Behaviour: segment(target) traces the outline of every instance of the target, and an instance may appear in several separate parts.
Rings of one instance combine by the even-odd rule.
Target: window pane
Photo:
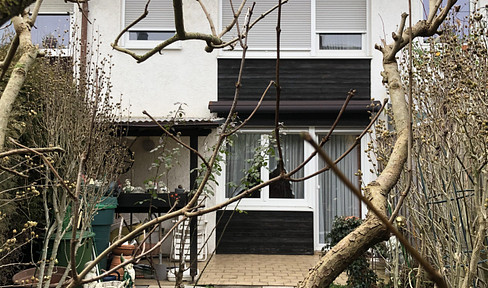
[[[15,31],[12,23],[10,22],[5,23],[0,29],[0,34],[1,44],[4,45],[10,43],[15,35]]]
[[[362,50],[362,33],[357,33],[355,34],[320,34],[320,49],[325,50]]]
[[[288,173],[304,161],[303,141],[299,135],[290,135],[281,135],[281,143],[285,169]],[[304,182],[298,182],[280,181],[269,185],[269,198],[287,198],[304,199]],[[275,147],[275,155],[270,156],[269,164],[270,170],[269,179],[273,178],[279,175],[279,170],[277,162],[278,152]],[[304,173],[303,169],[302,169],[292,177],[295,178],[303,177]]]
[[[228,153],[226,160],[226,197],[229,198],[237,195],[249,188],[260,182],[261,175],[259,167],[255,173],[249,174],[249,169],[254,165],[253,161],[256,150],[261,144],[261,135],[256,133],[241,133],[243,134],[238,134],[232,145],[228,145],[227,148]],[[259,198],[261,192],[257,191],[250,196],[253,198]]]
[[[174,35],[176,31],[129,31],[129,40],[140,40],[159,41],[163,41],[168,39]]]
[[[70,29],[70,16],[67,14],[41,14],[37,17],[35,25],[32,30],[32,40],[33,44],[38,44],[40,48],[50,49],[59,48],[67,48],[69,43]]]
[[[319,194],[319,243],[325,243],[329,241],[325,237],[331,230],[333,220],[337,216],[359,216],[359,208],[360,202],[356,197],[341,181],[331,170],[322,173],[319,177],[319,183],[320,187]],[[340,156],[354,143],[356,136],[350,135],[337,135],[331,137],[323,149],[332,159],[336,159]],[[358,179],[356,175],[358,168],[358,155],[357,150],[354,150],[338,163],[337,166],[345,175],[349,179],[354,183],[358,183]],[[319,169],[326,165],[324,161],[319,159]]]

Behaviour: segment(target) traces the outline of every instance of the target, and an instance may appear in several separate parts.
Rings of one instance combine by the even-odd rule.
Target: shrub
[[[376,285],[378,278],[374,271],[370,268],[365,254],[364,254],[350,264],[346,271],[348,276],[347,287],[356,288],[363,288],[378,287]],[[335,218],[333,224],[331,232],[326,235],[330,240],[331,247],[335,245],[347,235],[361,224],[362,220],[355,216],[343,216]]]

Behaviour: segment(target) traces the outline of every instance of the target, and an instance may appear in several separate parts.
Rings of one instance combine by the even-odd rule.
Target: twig
[[[0,170],[2,170],[13,174],[20,177],[27,178],[28,178],[28,176],[22,173],[12,169],[5,167],[2,165],[0,165]]]
[[[271,87],[274,83],[275,82],[271,80],[270,82],[261,96],[260,100],[258,102],[253,110],[247,118],[239,125],[236,128],[229,132],[224,134],[226,137],[230,136],[238,131],[247,124],[250,120],[255,114],[260,107],[265,96]]]
[[[19,143],[13,139],[14,138],[9,137],[9,140],[16,145],[30,151],[35,154],[41,157],[41,158],[53,173],[60,182],[62,186],[66,189],[71,198],[75,199],[75,196],[64,181],[60,176],[56,169],[55,169],[47,158],[42,153],[38,152],[31,148],[25,146]]]
[[[323,138],[319,144],[322,147],[328,140],[332,134],[339,122],[347,106],[352,98],[355,94],[356,90],[350,90],[336,118],[327,135]],[[315,157],[317,153],[315,150],[308,158],[290,172],[290,176],[291,175],[295,173],[301,169]]]
[[[199,196],[204,192],[204,188],[208,181],[211,176],[212,171],[215,161],[217,161],[221,146],[226,138],[225,134],[223,133],[218,137],[215,147],[216,147],[210,159],[208,168],[204,175],[200,184],[192,198],[187,204],[186,209],[191,209],[195,204],[198,200]],[[230,109],[226,119],[221,128],[224,133],[228,128],[232,120],[233,115],[236,108],[240,92],[242,78],[247,49],[247,39],[245,39],[238,76],[236,84],[236,88],[234,94],[234,98]],[[248,17],[246,25],[246,29],[249,29],[248,25],[253,11],[254,3],[248,12],[249,17]]]
[[[7,157],[12,155],[29,154],[34,154],[38,155],[38,153],[59,152],[66,152],[60,147],[47,147],[45,148],[33,148],[15,149],[0,153],[0,158],[2,158]]]
[[[243,9],[246,2],[246,0],[242,0],[241,3],[241,4],[238,9],[237,12],[234,12],[234,17],[231,23],[224,28],[217,37],[222,38],[226,33],[232,29],[236,22],[237,22],[238,18],[242,12]],[[232,6],[232,0],[229,0],[232,8],[233,4]]]
[[[370,122],[368,125],[362,132],[357,138],[356,136],[355,142],[340,156],[334,161],[335,164],[339,163],[342,159],[348,155],[352,150],[360,144],[360,141],[369,130],[379,117],[381,114],[389,99],[385,98],[383,104],[378,111],[375,116]],[[326,166],[321,169],[305,177],[299,178],[289,178],[290,181],[294,182],[298,182],[306,180],[322,173],[329,170],[331,168],[328,166]],[[297,172],[296,169],[286,175],[286,176],[290,176]],[[311,154],[315,155],[318,153],[315,151]],[[320,148],[321,147],[323,146],[321,141],[321,143],[319,143]]]
[[[144,114],[150,118],[154,123],[156,123],[161,130],[172,139],[193,153],[194,153],[200,158],[207,168],[210,168],[209,164],[206,160],[199,152],[182,141],[177,137],[175,136],[165,128],[146,111],[144,109],[143,114]]]
[[[145,6],[144,12],[140,16],[127,26],[119,33],[115,39],[113,45],[112,43],[112,47],[117,46],[118,46],[118,42],[123,35],[124,34],[131,28],[135,25],[141,21],[147,16],[149,12],[148,10],[148,6],[151,0],[148,0]]]
[[[281,25],[281,18],[282,4],[280,0],[279,0],[278,9],[278,13],[276,31],[276,54],[275,77],[276,99],[275,112],[274,131],[278,153],[278,167],[281,175],[283,175],[285,172],[283,157],[283,153],[281,145],[280,135],[279,118],[281,91],[279,69],[280,71],[280,47]]]
[[[261,15],[249,25],[249,30],[262,19],[266,17],[269,14],[276,10],[280,4],[284,4],[288,2],[288,0],[283,0],[281,3],[276,5]],[[238,36],[231,40],[222,44],[223,45],[214,45],[211,47],[216,48],[223,48],[227,46],[231,45],[238,41],[242,38],[246,38],[247,36],[247,32],[246,34]],[[221,37],[223,36],[222,32],[219,36]]]
[[[203,3],[202,4],[202,0],[196,0],[200,5],[202,9],[202,10],[206,16],[207,20],[208,20],[211,31],[213,36],[217,37],[217,34],[214,23],[213,22],[210,14]]]

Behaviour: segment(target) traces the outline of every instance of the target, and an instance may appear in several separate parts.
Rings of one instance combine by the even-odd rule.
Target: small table
[[[169,193],[160,193],[156,194],[156,198],[152,198],[152,194],[146,193],[122,193],[117,197],[118,203],[115,213],[131,213],[130,222],[132,226],[132,213],[168,213],[174,205],[175,210],[183,208],[188,202],[188,193],[179,193],[171,192]],[[197,273],[197,217],[190,218],[190,274],[193,282]],[[180,257],[184,257],[184,255],[180,255]]]

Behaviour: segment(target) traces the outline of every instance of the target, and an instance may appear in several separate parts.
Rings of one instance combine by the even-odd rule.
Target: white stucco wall
[[[141,112],[145,110],[155,117],[165,117],[175,108],[174,102],[187,103],[186,112],[192,117],[211,117],[207,107],[209,100],[216,100],[217,90],[217,64],[216,60],[217,52],[209,53],[204,51],[205,43],[201,41],[187,41],[181,43],[180,48],[166,50],[161,54],[157,54],[146,61],[138,64],[131,56],[113,50],[110,45],[122,29],[122,19],[123,15],[122,6],[122,1],[110,1],[97,0],[89,2],[89,16],[93,29],[89,29],[88,39],[99,33],[103,39],[100,48],[101,54],[113,54],[112,61],[114,65],[112,73],[113,95],[123,95],[123,105],[130,108],[132,118],[145,117]],[[196,1],[184,1],[185,23],[187,31],[209,32],[210,28],[202,10]],[[206,1],[207,8],[212,15],[217,16],[218,1]],[[140,55],[148,51],[147,50],[136,49],[132,50]],[[120,44],[123,46],[123,40]]]

